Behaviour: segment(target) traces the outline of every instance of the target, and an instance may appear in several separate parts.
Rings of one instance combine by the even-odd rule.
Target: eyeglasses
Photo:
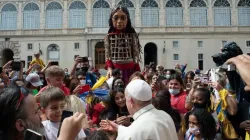
[[[20,106],[21,102],[23,101],[24,97],[28,95],[29,91],[28,93],[28,90],[21,86],[20,85],[20,90],[19,94],[20,92],[20,97],[19,97],[16,107],[16,111]]]

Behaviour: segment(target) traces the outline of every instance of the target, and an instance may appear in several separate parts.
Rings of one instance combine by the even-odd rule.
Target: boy
[[[57,66],[50,66],[50,67],[46,69],[45,73],[45,77],[48,85],[40,90],[38,94],[39,97],[39,93],[43,91],[47,88],[49,87],[47,86],[54,86],[59,88],[63,91],[66,96],[69,95],[70,95],[70,90],[63,84],[64,76],[65,78],[65,73],[63,69]],[[39,98],[40,97],[36,98],[39,99]]]
[[[60,88],[49,86],[51,87],[47,87],[41,94],[40,103],[42,110],[42,111],[46,116],[49,119],[42,122],[44,126],[46,134],[45,133],[46,140],[55,140],[57,139],[57,135],[61,119],[62,113],[65,107],[66,101],[65,96],[63,92]],[[86,136],[82,129],[79,133],[77,138],[75,139],[78,140],[85,139]]]

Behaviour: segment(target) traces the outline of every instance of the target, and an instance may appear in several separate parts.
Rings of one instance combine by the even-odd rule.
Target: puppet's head
[[[135,33],[134,29],[131,24],[131,21],[128,9],[126,7],[118,6],[112,10],[109,20],[109,27],[110,25],[109,33],[115,32],[115,30],[118,30],[123,31],[127,33]]]

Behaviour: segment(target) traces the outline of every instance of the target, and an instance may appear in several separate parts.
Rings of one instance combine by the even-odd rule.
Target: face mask
[[[165,75],[165,76],[168,80],[170,77],[170,75]]]
[[[169,89],[170,94],[175,95],[179,94],[180,93],[180,89]]]
[[[85,72],[87,72],[89,68],[90,67],[82,67],[81,70]]]
[[[206,108],[206,104],[201,104],[195,103],[193,104],[194,108]]]
[[[199,133],[199,128],[197,127],[193,127],[195,128],[189,128],[188,131],[193,134],[197,134],[198,131]]]
[[[85,85],[86,84],[86,80],[80,80],[81,85]]]

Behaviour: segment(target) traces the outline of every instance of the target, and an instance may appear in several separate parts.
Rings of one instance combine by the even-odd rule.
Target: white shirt
[[[44,126],[46,134],[45,133],[46,140],[57,140],[57,135],[60,123],[59,122],[57,123],[52,122],[49,120],[44,121],[42,122]],[[78,135],[76,139],[75,137],[75,140],[84,140],[86,137],[85,132],[84,134],[83,130],[81,130]]]
[[[176,131],[174,123],[172,119],[168,114],[163,111],[155,109],[152,104],[149,105],[143,108],[138,111],[133,115],[134,121],[129,127],[119,126],[118,127],[118,135],[117,140],[178,140]]]
[[[109,89],[112,89],[112,86],[114,78],[113,76],[107,80],[106,81],[107,85],[108,83]]]

